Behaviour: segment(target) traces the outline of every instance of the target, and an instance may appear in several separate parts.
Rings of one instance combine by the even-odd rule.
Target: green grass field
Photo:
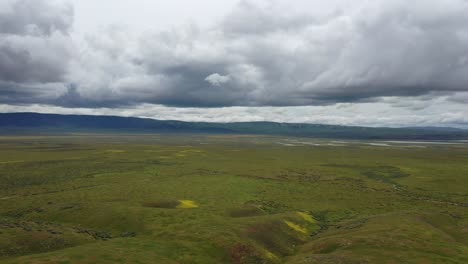
[[[438,144],[363,142],[353,141],[348,142],[275,137],[222,135],[70,135],[66,136],[49,136],[0,137],[0,263],[295,263],[468,263],[468,144]]]

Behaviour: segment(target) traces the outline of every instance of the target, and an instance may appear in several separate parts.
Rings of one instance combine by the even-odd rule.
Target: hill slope
[[[424,128],[381,128],[359,127],[327,125],[262,122],[219,123],[197,122],[167,121],[129,117],[79,115],[66,115],[31,113],[0,113],[0,134],[13,134],[85,132],[145,133],[220,133],[277,135],[330,138],[355,139],[402,139],[435,140],[468,139],[468,131],[460,129],[445,129],[428,127]]]

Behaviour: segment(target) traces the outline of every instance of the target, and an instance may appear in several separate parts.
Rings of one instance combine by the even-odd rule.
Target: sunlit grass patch
[[[265,250],[265,256],[269,259],[276,261],[280,260],[279,259],[275,254],[267,250]]]
[[[304,212],[299,212],[299,211],[296,213],[306,221],[310,223],[316,223],[316,220],[310,215]]]
[[[125,150],[113,149],[108,149],[110,150],[106,150],[105,152],[110,153],[125,153],[126,151]]]
[[[189,149],[180,151],[182,153],[201,153],[205,152],[203,150],[193,149]]]
[[[0,164],[6,164],[17,163],[21,163],[26,161],[21,160],[17,160],[15,161],[0,161]]]
[[[7,200],[12,199],[20,196],[14,195],[16,196],[12,196],[0,197],[0,200]]]
[[[307,229],[297,224],[294,224],[296,223],[290,221],[284,220],[284,223],[288,226],[296,231],[306,234],[308,232]]]
[[[175,207],[181,209],[186,209],[197,208],[200,206],[193,201],[191,200],[179,200],[179,204]]]
[[[147,207],[158,208],[163,208],[172,209],[177,207],[180,203],[179,201],[175,200],[159,200],[161,201],[149,202],[143,203],[143,206]]]

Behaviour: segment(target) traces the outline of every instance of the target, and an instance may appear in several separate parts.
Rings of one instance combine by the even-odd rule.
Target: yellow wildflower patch
[[[296,213],[300,216],[306,221],[310,223],[316,223],[316,220],[310,215],[304,212],[298,212]]]
[[[267,250],[265,250],[265,256],[268,258],[273,260],[277,260],[278,258],[276,255],[271,252]]]
[[[303,233],[307,233],[307,229],[303,227],[301,227],[301,226],[290,221],[285,220],[284,222],[291,228],[295,230],[296,231]]]
[[[179,200],[180,204],[175,207],[181,209],[185,209],[198,208],[199,206],[194,201],[190,200]]]

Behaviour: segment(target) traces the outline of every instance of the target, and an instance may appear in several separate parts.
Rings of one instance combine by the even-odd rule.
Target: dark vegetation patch
[[[362,172],[362,174],[366,176],[371,179],[383,182],[392,183],[394,183],[394,180],[400,178],[407,177],[411,174],[409,174],[401,170],[400,168],[392,166],[377,166],[379,167],[369,169]]]
[[[275,177],[282,180],[289,181],[294,180],[302,182],[316,182],[320,180],[321,179],[321,175],[315,172],[298,170],[296,169],[287,169]]]
[[[60,207],[59,210],[65,210],[74,209],[78,209],[80,206],[80,204],[74,203],[70,204],[66,204]]]
[[[80,234],[72,228],[57,223],[45,222],[22,221],[14,219],[2,218],[0,220],[0,257],[18,256],[26,254],[46,252],[75,246],[80,244],[92,242],[94,239],[87,235]]]
[[[247,217],[263,215],[264,214],[263,210],[258,207],[254,205],[244,205],[244,206],[236,208],[229,209],[227,212],[227,214],[231,217]]]
[[[251,200],[247,202],[246,201],[245,206],[253,206],[258,208],[264,212],[271,214],[279,213],[287,211],[290,209],[288,206],[280,202],[269,200]]]
[[[333,252],[341,247],[341,245],[336,242],[332,242],[328,243],[325,243],[321,245],[320,246],[317,250],[316,252],[319,254],[328,254]]]
[[[369,219],[364,218],[362,219],[354,220],[344,223],[346,224],[337,225],[336,228],[339,229],[341,228],[346,229],[356,229],[360,228],[366,224],[368,220]]]
[[[264,258],[260,252],[253,246],[248,244],[237,243],[228,250],[228,253],[231,259],[232,263],[237,264],[242,264],[261,263],[265,263]]]
[[[328,221],[327,214],[331,213],[330,212],[330,210],[323,210],[319,211],[315,211],[310,214],[314,217],[312,218],[316,219],[318,222],[322,223],[326,223]]]
[[[277,219],[260,223],[250,226],[247,230],[247,236],[251,239],[258,243],[264,248],[277,256],[281,256],[282,257],[292,255],[295,253],[296,247],[305,242],[305,239],[296,231],[292,230],[281,220]]]
[[[35,209],[31,207],[27,207],[25,208],[15,208],[8,211],[3,212],[2,215],[2,216],[11,218],[15,218],[18,219],[23,217],[24,216],[34,212],[35,210]]]
[[[136,236],[136,232],[124,232],[120,234],[120,237],[134,237]]]
[[[400,168],[395,166],[384,165],[374,166],[355,165],[345,164],[336,164],[330,163],[332,164],[322,164],[321,166],[337,168],[342,169],[349,169],[361,174],[369,178],[370,179],[387,183],[395,184],[394,180],[401,178],[410,176],[410,174],[405,172]]]

